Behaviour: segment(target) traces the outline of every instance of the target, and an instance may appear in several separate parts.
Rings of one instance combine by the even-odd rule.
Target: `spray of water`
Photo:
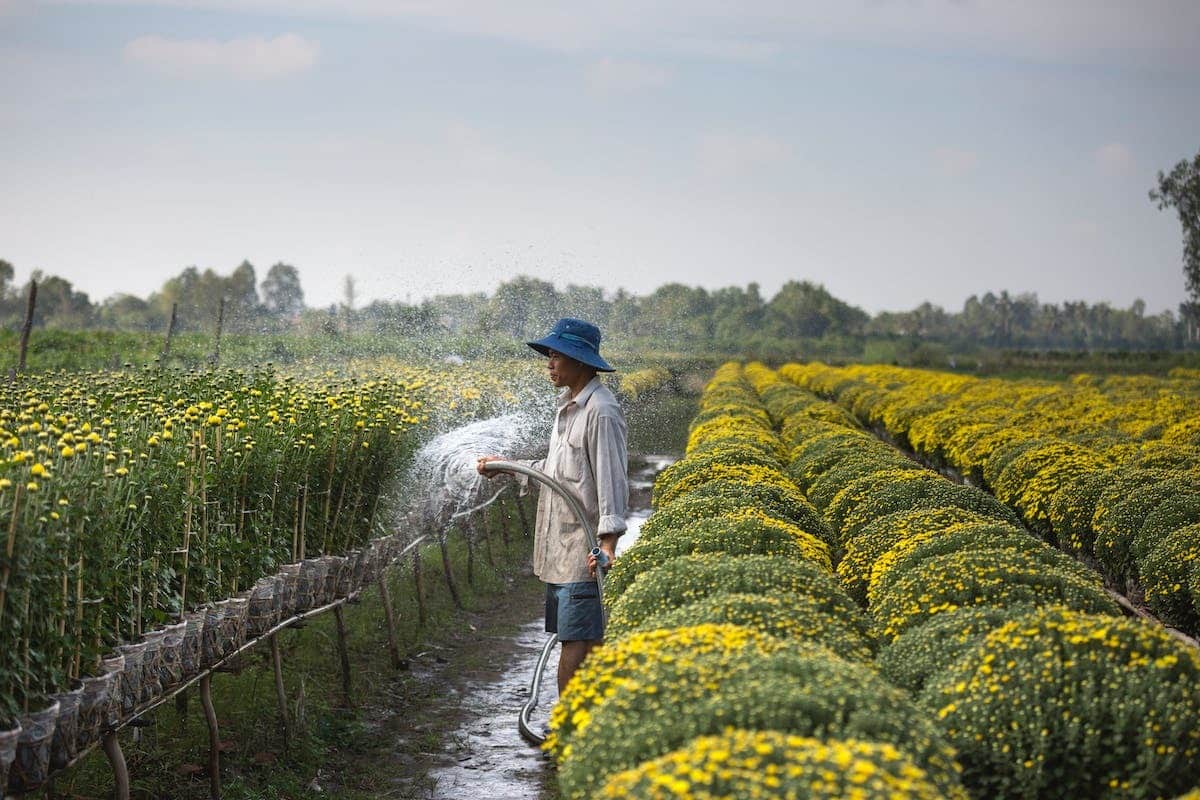
[[[518,411],[469,423],[439,435],[428,442],[417,452],[410,478],[415,509],[426,522],[441,528],[455,516],[485,502],[502,488],[478,473],[475,462],[479,456],[496,454],[509,458],[530,458],[536,456],[536,443],[545,440],[544,415]]]

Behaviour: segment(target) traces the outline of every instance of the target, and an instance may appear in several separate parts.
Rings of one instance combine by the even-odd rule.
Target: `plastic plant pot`
[[[280,619],[285,619],[293,615],[296,609],[296,603],[297,589],[301,567],[300,563],[284,564],[280,570],[279,577],[281,581],[279,599]]]
[[[10,769],[15,760],[19,737],[22,730],[20,723],[14,722],[8,729],[0,729],[0,795],[4,795],[4,789],[8,784]]]
[[[115,694],[120,672],[119,668],[111,671],[106,671],[98,676],[84,677],[79,710],[77,736],[77,748],[81,751],[97,741],[104,728],[112,721],[114,700],[119,701]]]
[[[250,593],[246,630],[249,637],[257,637],[267,633],[279,620],[279,611],[277,591],[281,580],[273,575],[259,580]]]
[[[44,784],[49,775],[50,759],[50,746],[60,709],[58,701],[51,701],[48,706],[40,710],[23,716],[20,721],[21,729],[18,739],[16,758],[10,770],[9,783],[9,791],[26,792],[37,788]]]
[[[82,683],[77,681],[71,690],[54,695],[52,699],[59,703],[59,713],[50,748],[50,768],[57,771],[64,768],[78,755],[79,727],[79,718],[83,689]]]
[[[189,678],[200,672],[202,659],[201,650],[205,626],[206,610],[199,610],[184,614],[185,631],[180,651],[180,662],[182,677]]]
[[[340,574],[345,565],[345,558],[341,556],[324,556],[327,566],[326,577],[323,586],[323,599],[324,603],[330,603],[339,598],[337,590],[339,582]]]
[[[119,645],[118,650],[125,658],[120,680],[120,689],[121,711],[122,717],[128,717],[137,707],[141,701],[144,672],[142,666],[147,646],[145,642]]]
[[[226,602],[226,611],[222,622],[225,632],[225,646],[224,655],[229,655],[242,646],[246,640],[246,630],[249,605],[249,601],[246,596],[229,598]]]
[[[157,629],[144,634],[143,639],[147,646],[144,654],[142,663],[143,677],[139,699],[140,703],[147,703],[157,698],[163,691],[160,675],[162,660],[162,645],[166,633],[165,629]]]
[[[224,651],[224,627],[223,622],[226,611],[225,603],[221,602],[210,605],[205,611],[200,664],[201,669],[209,668],[221,659]]]
[[[181,682],[183,676],[182,657],[182,650],[188,622],[184,620],[165,627],[160,653],[159,668],[159,680],[163,691],[172,688]]]

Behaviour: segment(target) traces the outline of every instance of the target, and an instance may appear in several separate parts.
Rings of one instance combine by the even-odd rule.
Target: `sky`
[[[1151,312],[1175,308],[1184,297],[1179,220],[1147,199],[1157,173],[1200,151],[1200,4],[1192,0],[607,0],[603,3],[516,0],[0,0],[0,254],[23,281],[34,268],[64,276],[98,300],[121,291],[145,295],[190,264],[227,273],[246,258],[263,274],[278,260],[298,267],[310,306],[340,300],[345,275],[355,276],[358,300],[417,300],[440,293],[488,290],[517,275],[645,293],[668,281],[715,287],[757,281],[768,296],[787,280],[811,280],[869,311],[909,309],[926,300],[957,310],[967,296],[992,290],[1033,291],[1045,302],[1082,299],[1125,307],[1140,297]]]

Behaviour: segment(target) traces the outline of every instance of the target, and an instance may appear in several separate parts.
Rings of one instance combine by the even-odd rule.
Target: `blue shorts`
[[[593,580],[566,584],[546,584],[546,621],[545,628],[548,633],[556,633],[560,641],[598,641],[603,639],[603,616],[597,585]]]

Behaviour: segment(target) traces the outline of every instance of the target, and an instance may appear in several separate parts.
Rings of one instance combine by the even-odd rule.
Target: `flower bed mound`
[[[1002,523],[986,522],[958,526],[942,531],[935,531],[908,541],[885,553],[876,565],[867,592],[870,603],[875,604],[895,581],[927,560],[954,553],[980,552],[996,554],[1008,553],[1029,563],[1037,563],[1050,570],[1084,583],[1095,583],[1098,577],[1095,572],[1072,557],[1021,530]]]
[[[1156,626],[1139,621],[1085,614],[1052,607],[1015,620],[995,630],[922,691],[919,702],[932,712],[961,757],[967,788],[977,797],[1097,798],[1152,798],[1172,796],[1200,784],[1200,655]]]
[[[619,597],[609,603],[610,613],[607,636],[618,637],[639,628],[646,619],[719,593],[763,594],[783,597],[798,596],[810,598],[823,612],[844,620],[864,636],[871,636],[860,608],[844,592],[833,575],[811,563],[778,556],[745,555],[738,556],[710,553],[675,558],[645,572]]]
[[[838,739],[822,740],[768,731],[733,730],[722,735],[698,737],[686,746],[612,777],[596,797],[608,800],[677,800],[682,797],[698,800],[782,797],[798,800],[833,800],[850,797],[862,800],[935,800],[947,797],[925,773],[892,744]]]
[[[884,678],[893,684],[916,694],[920,692],[928,681],[944,672],[964,654],[972,650],[987,634],[1005,624],[1037,610],[1034,606],[1019,605],[1014,607],[1002,608],[987,606],[968,607],[940,614],[925,622],[909,629],[880,651],[876,664]]]
[[[845,552],[837,567],[837,574],[850,596],[862,604],[866,604],[868,586],[877,563],[884,554],[905,542],[933,531],[943,531],[962,524],[984,522],[986,518],[974,512],[955,507],[929,509],[925,508],[896,512],[880,517],[862,529],[845,543]]]
[[[899,511],[921,508],[943,508],[955,506],[1016,527],[1020,527],[1020,521],[1016,514],[987,493],[974,487],[954,483],[936,473],[926,470],[903,469],[880,472],[861,478],[846,486],[834,499],[826,512],[831,524],[839,533],[840,541],[848,540],[880,516]]]
[[[960,790],[952,751],[943,742],[930,715],[913,704],[906,693],[885,683],[872,669],[842,660],[822,648],[793,646],[776,652],[717,652],[649,663],[636,678],[618,687],[591,715],[586,735],[575,737],[559,768],[559,780],[563,796],[572,800],[594,797],[612,775],[679,748],[698,736],[724,733],[727,729],[768,730],[820,738],[846,738],[893,744],[927,774],[931,782],[946,794]]]
[[[586,728],[591,714],[598,705],[602,704],[615,688],[637,678],[648,666],[657,660],[701,656],[716,652],[724,653],[748,650],[766,653],[786,648],[787,643],[751,629],[734,625],[697,623],[692,625],[638,632],[618,641],[609,641],[592,652],[576,672],[564,690],[550,717],[551,732],[542,748],[560,761],[573,738]]]
[[[659,534],[652,541],[640,541],[615,562],[605,581],[605,592],[615,600],[643,573],[679,556],[706,553],[723,553],[730,556],[749,555],[771,555],[813,562],[827,571],[832,571],[828,545],[795,525],[746,511],[740,516],[723,516],[691,522],[687,527]]]
[[[732,593],[718,593],[678,608],[648,617],[636,628],[637,632],[700,624],[728,624],[746,627],[777,638],[821,645],[847,660],[868,663],[873,659],[873,642],[860,632],[867,624],[865,618],[859,617],[849,624],[843,616],[828,613],[820,608],[820,603],[805,595],[775,595]]]
[[[906,630],[942,613],[964,607],[984,606],[1005,607],[1023,604],[1038,606],[1061,605],[1080,611],[1118,615],[1120,610],[1105,591],[1098,575],[1089,576],[1087,580],[1049,568],[1036,557],[1010,550],[993,552],[969,550],[928,558],[896,578],[880,595],[872,609],[882,638],[889,642]]]

